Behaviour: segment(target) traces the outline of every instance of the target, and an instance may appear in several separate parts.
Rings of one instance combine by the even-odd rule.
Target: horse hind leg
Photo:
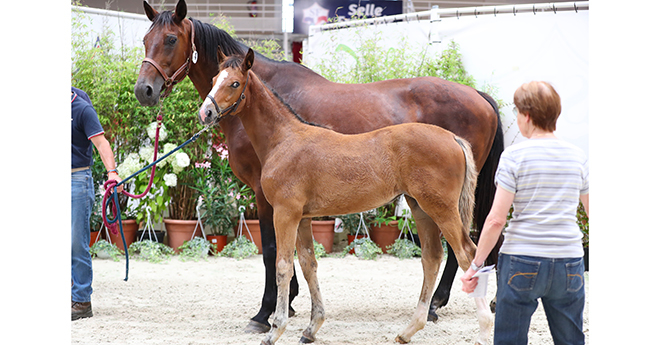
[[[315,341],[315,336],[325,319],[324,307],[317,275],[317,269],[318,265],[314,254],[313,245],[313,239],[311,235],[311,218],[302,220],[298,229],[298,235],[296,243],[300,265],[302,269],[304,277],[308,284],[311,298],[311,309],[310,322],[308,326],[303,332],[300,343],[310,343]]]
[[[424,273],[423,285],[416,310],[409,325],[397,336],[395,340],[400,343],[408,343],[413,335],[424,327],[425,325],[430,304],[431,297],[443,255],[439,229],[435,222],[420,208],[416,200],[407,196],[406,198],[411,208],[412,214],[416,222],[422,248],[422,265]]]

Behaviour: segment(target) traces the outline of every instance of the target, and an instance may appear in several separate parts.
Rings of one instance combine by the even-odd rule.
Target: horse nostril
[[[212,111],[210,110],[206,110],[206,113],[205,113],[207,117],[207,120],[211,118],[212,114]]]
[[[146,93],[147,97],[151,97],[153,94],[153,90],[151,86],[146,86]]]

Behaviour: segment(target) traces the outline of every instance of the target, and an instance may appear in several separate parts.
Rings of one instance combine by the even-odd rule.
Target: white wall
[[[519,133],[512,111],[514,90],[523,83],[534,80],[545,80],[553,85],[562,98],[562,112],[557,124],[557,136],[579,146],[588,154],[589,150],[588,56],[588,10],[568,11],[525,13],[500,13],[496,15],[465,15],[443,18],[432,23],[428,20],[414,20],[368,26],[365,30],[372,34],[380,31],[384,46],[390,46],[398,43],[399,37],[404,36],[417,48],[411,50],[411,59],[423,53],[440,54],[452,39],[459,44],[464,64],[469,74],[475,77],[478,88],[487,83],[498,88],[497,96],[511,105],[500,110],[505,130],[505,147],[525,139]],[[343,54],[347,56],[345,63],[350,64],[352,59],[346,53],[334,51],[339,43],[355,49],[356,28],[346,28],[322,32],[319,27],[312,27],[305,49],[305,61],[313,70],[315,61],[331,55]]]
[[[86,27],[87,35],[90,46],[94,44],[103,31],[103,26],[106,25],[115,36],[114,47],[119,48],[122,43],[129,47],[139,47],[143,46],[142,40],[151,25],[151,21],[144,15],[138,15],[129,13],[74,6],[71,6],[71,23],[80,22],[84,23]]]

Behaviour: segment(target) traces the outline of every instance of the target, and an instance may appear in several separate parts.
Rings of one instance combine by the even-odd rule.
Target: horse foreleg
[[[306,219],[300,222],[298,230],[298,236],[296,242],[299,260],[304,276],[308,284],[311,298],[311,312],[309,325],[303,334],[300,340],[301,343],[310,343],[315,341],[315,335],[325,320],[325,316],[324,307],[317,275],[317,269],[318,265],[314,254],[313,239],[311,235],[311,219]]]
[[[274,217],[274,221],[276,232],[277,253],[276,266],[277,302],[275,310],[273,322],[270,331],[261,343],[263,345],[272,345],[277,341],[284,331],[288,322],[289,294],[289,287],[290,281],[293,275],[293,259],[297,228],[300,218],[296,219],[286,212],[289,210],[284,210],[278,214],[276,211]]]
[[[439,284],[431,300],[430,307],[428,312],[427,321],[437,322],[438,320],[437,310],[447,305],[450,295],[450,291],[458,268],[458,264],[455,255],[451,246],[448,246],[447,259],[443,273]]]
[[[443,251],[440,239],[440,232],[438,227],[428,215],[422,211],[418,204],[412,198],[407,198],[417,225],[420,241],[422,248],[422,266],[424,274],[423,285],[416,310],[409,325],[397,336],[395,340],[400,343],[408,343],[413,335],[425,326],[431,297],[443,255]]]

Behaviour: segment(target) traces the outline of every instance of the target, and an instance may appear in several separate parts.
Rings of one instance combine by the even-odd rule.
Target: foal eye
[[[231,86],[233,88],[238,88],[240,86],[239,82],[236,81],[232,83]]]

